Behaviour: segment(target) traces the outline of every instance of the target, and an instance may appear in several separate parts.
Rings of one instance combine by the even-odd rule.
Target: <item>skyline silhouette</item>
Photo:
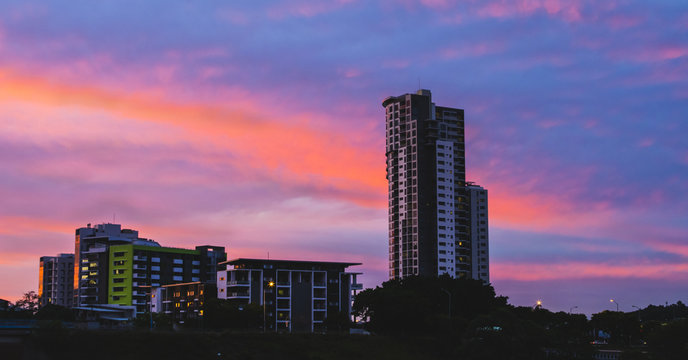
[[[304,1],[222,4],[101,2],[97,4],[25,2],[0,4],[0,274],[0,298],[13,301],[38,286],[38,257],[74,251],[74,230],[89,223],[117,222],[167,246],[187,247],[202,244],[225,245],[229,258],[251,257],[360,262],[364,287],[374,287],[387,279],[388,260],[383,98],[424,88],[432,90],[435,102],[465,109],[467,177],[489,189],[490,279],[498,295],[508,296],[514,305],[534,305],[539,299],[547,309],[588,313],[616,309],[615,299],[623,312],[653,304],[686,302],[688,271],[688,124],[684,116],[688,113],[688,4],[674,2],[498,1],[466,2],[443,0],[361,2],[341,0],[329,2]]]

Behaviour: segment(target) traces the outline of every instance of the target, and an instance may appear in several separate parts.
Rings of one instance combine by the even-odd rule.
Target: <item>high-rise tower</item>
[[[468,191],[466,181],[464,126],[464,110],[455,108],[437,106],[433,103],[430,90],[420,90],[415,94],[406,94],[385,99],[382,104],[386,111],[386,146],[389,212],[389,275],[391,279],[401,278],[412,275],[433,276],[447,274],[453,277],[478,277],[472,273],[471,234],[471,222]]]

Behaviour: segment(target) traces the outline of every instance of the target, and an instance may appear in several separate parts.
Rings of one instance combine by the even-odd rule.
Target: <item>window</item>
[[[123,292],[125,288],[123,287],[113,287],[113,292]]]
[[[126,253],[127,252],[115,252],[114,255],[114,257],[124,257]]]
[[[123,278],[113,278],[113,283],[123,283],[125,279]]]
[[[173,276],[173,281],[181,281],[183,280],[182,276]]]
[[[125,273],[125,269],[115,269],[114,271],[113,269],[113,274],[116,275],[126,274]]]

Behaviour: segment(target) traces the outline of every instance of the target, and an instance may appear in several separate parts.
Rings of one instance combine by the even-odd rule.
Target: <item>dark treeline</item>
[[[305,358],[337,359],[342,358],[377,359],[386,354],[394,354],[397,359],[435,358],[478,359],[592,359],[598,350],[623,350],[623,360],[688,359],[688,308],[681,302],[664,306],[652,306],[629,313],[606,311],[595,314],[588,320],[585,315],[550,311],[540,307],[520,307],[509,305],[506,297],[496,295],[493,288],[473,280],[458,280],[447,277],[435,278],[411,278],[389,281],[374,289],[366,289],[357,295],[353,307],[358,323],[350,323],[344,314],[332,313],[326,321],[328,334],[262,334],[263,308],[256,305],[237,305],[225,300],[212,299],[207,301],[202,319],[173,328],[173,320],[165,314],[146,314],[137,318],[128,330],[108,333],[107,337],[102,337],[102,333],[62,327],[62,324],[79,323],[70,309],[52,305],[38,308],[35,294],[29,293],[6,311],[0,311],[0,318],[35,320],[37,329],[27,343],[28,348],[47,354],[55,351],[66,358],[79,358],[87,353],[80,340],[90,337],[101,339],[92,345],[113,358],[147,345],[148,340],[163,344],[174,338],[175,347],[169,347],[169,358],[186,358],[183,354],[199,352],[206,358],[214,353],[209,350],[227,353],[237,352],[255,359],[279,357],[286,351],[294,359],[302,350],[311,355]],[[365,328],[372,336],[348,336],[348,327]],[[155,331],[147,331],[151,324]],[[121,343],[129,344],[121,349]]]
[[[681,302],[668,306],[652,306],[630,313],[606,311],[593,315],[589,321],[584,314],[555,313],[540,307],[518,307],[507,304],[507,298],[496,295],[492,287],[483,285],[478,281],[447,278],[425,278],[413,277],[385,282],[379,287],[362,291],[356,298],[353,311],[362,320],[366,329],[375,334],[408,337],[428,336],[446,340],[448,346],[452,346],[457,357],[463,359],[590,359],[598,349],[616,349],[624,351],[624,359],[687,359],[688,354],[688,308]]]

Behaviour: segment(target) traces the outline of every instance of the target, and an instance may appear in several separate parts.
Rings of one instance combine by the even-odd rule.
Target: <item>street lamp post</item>
[[[264,309],[263,318],[264,322],[263,327],[264,332],[266,332],[266,288],[264,285],[263,290],[263,311]],[[275,284],[273,281],[269,281],[267,284],[268,287],[272,288]]]
[[[616,311],[619,312],[619,305],[618,301],[614,300],[615,299],[610,299],[610,302],[615,304],[616,306]]]

